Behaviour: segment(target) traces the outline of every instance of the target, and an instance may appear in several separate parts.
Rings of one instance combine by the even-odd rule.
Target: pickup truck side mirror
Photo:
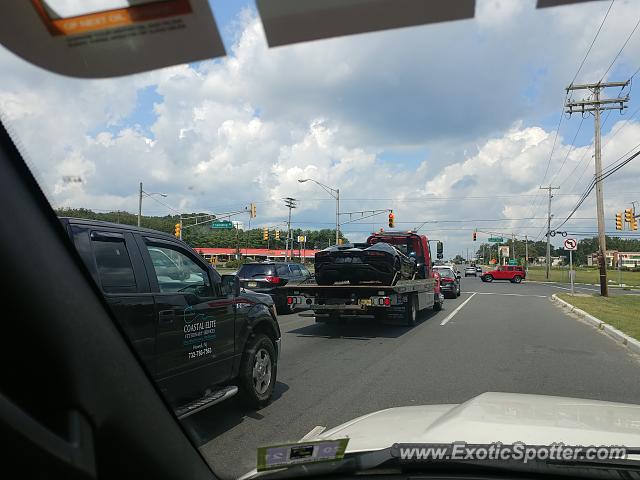
[[[221,276],[222,281],[221,286],[222,294],[225,296],[231,296],[235,297],[239,296],[240,292],[240,286],[239,277],[236,275],[231,275],[227,274]]]

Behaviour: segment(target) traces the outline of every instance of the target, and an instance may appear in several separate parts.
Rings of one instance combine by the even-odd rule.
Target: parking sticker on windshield
[[[339,460],[343,459],[349,439],[343,439],[317,441],[302,443],[295,443],[264,447],[258,448],[257,457],[257,471],[261,471],[286,467],[294,465]]]

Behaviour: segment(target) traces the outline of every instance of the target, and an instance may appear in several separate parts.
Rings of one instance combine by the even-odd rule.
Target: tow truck
[[[301,316],[315,317],[316,322],[343,322],[350,318],[372,318],[382,321],[397,320],[409,326],[416,325],[418,312],[430,308],[438,312],[443,307],[444,297],[440,289],[439,274],[434,271],[429,241],[425,235],[420,235],[413,231],[406,232],[378,232],[369,236],[366,243],[370,245],[381,242],[391,244],[416,260],[416,273],[412,279],[401,280],[393,285],[385,285],[377,283],[360,283],[356,285],[345,283],[336,283],[332,285],[318,285],[312,278],[307,282],[283,287],[287,294],[287,302],[295,311],[306,310]],[[438,258],[442,255],[442,242],[437,241]]]

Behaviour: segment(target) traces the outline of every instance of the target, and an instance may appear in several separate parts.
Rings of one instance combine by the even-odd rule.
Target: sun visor
[[[537,0],[536,8],[546,8],[551,7],[568,5],[595,1],[597,0]]]
[[[453,1],[435,0],[329,0],[256,0],[269,46],[272,47],[313,40],[404,27],[473,18],[475,10],[475,0],[459,0]]]
[[[61,0],[1,0],[0,5],[0,43],[17,55],[38,66],[57,73],[74,77],[95,78],[121,76],[225,55],[225,50],[207,0],[106,0],[74,3]],[[95,5],[105,9],[97,11]]]

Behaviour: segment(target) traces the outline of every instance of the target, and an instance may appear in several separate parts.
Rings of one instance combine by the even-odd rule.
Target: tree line
[[[254,228],[246,230],[230,229],[211,229],[211,222],[182,229],[182,239],[192,247],[213,248],[259,248],[284,249],[287,232],[284,230],[280,231],[280,239],[276,241],[274,229],[269,230],[269,241],[263,240],[263,228]],[[97,212],[83,208],[63,208],[55,210],[58,217],[70,217],[104,221],[129,225],[137,225],[137,215],[125,211]],[[298,248],[297,236],[307,236],[306,249],[322,249],[335,243],[335,229],[305,230],[297,228],[291,230],[295,248]],[[171,234],[175,233],[175,226],[180,220],[179,215],[153,216],[142,215],[141,220],[141,226],[147,228]],[[349,240],[340,233],[340,237],[346,244]],[[184,216],[206,215],[207,214],[191,213]]]
[[[598,237],[585,238],[578,241],[577,250],[573,252],[574,263],[578,265],[586,265],[588,257],[593,253],[598,251]],[[640,252],[640,239],[632,239],[606,236],[606,240],[607,250],[616,250],[626,252]],[[535,241],[528,241],[528,254],[529,258],[534,258],[546,256],[546,240]],[[481,243],[475,254],[483,259],[483,254],[487,261],[492,258],[497,258],[497,243]],[[568,264],[569,252],[563,248],[551,245],[550,248],[552,257],[565,257]],[[524,258],[525,254],[525,241],[515,239],[515,254],[516,258]],[[512,238],[498,245],[508,245],[510,248],[510,256],[513,257],[513,245]]]

